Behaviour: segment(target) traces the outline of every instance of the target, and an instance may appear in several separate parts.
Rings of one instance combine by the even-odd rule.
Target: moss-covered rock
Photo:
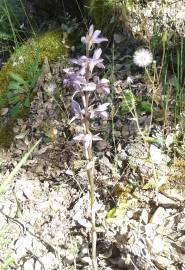
[[[9,75],[12,72],[19,75],[19,77],[28,82],[30,86],[28,89],[28,91],[32,91],[33,89],[29,88],[34,84],[30,83],[34,79],[30,71],[30,67],[34,66],[34,68],[41,67],[45,58],[47,57],[50,63],[60,57],[66,58],[69,48],[63,35],[61,31],[57,29],[58,30],[51,30],[47,32],[42,34],[35,38],[28,41],[14,52],[7,62],[2,68],[0,72],[0,108],[2,108],[9,105],[10,101],[9,101],[7,96],[9,83],[10,83],[11,79]],[[6,119],[6,123],[0,122],[0,147],[7,148],[9,147],[14,138],[13,129],[16,120],[14,116],[14,119],[10,118]],[[18,117],[25,117],[24,109]],[[28,109],[25,110],[28,112]]]
[[[31,80],[28,70],[30,70],[30,67],[36,63],[41,66],[46,56],[50,62],[57,59],[55,58],[62,56],[66,56],[68,51],[68,46],[64,37],[63,33],[59,30],[54,29],[42,34],[35,38],[29,40],[15,51],[4,66],[2,68],[0,72],[0,107],[3,107],[3,99],[4,93],[6,93],[9,82],[10,82],[9,73],[12,72],[19,74],[24,80]],[[8,100],[4,100],[4,103],[8,103]]]

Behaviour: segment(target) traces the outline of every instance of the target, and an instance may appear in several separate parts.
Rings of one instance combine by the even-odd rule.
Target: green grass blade
[[[12,180],[19,171],[21,167],[25,164],[30,155],[32,154],[34,150],[38,145],[41,141],[41,138],[40,140],[36,142],[34,146],[32,147],[31,148],[23,157],[10,174],[10,175],[6,177],[0,186],[0,194],[4,192],[5,191],[7,186]]]

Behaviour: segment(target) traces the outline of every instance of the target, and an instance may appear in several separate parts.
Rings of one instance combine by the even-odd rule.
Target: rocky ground
[[[161,27],[161,17],[165,28],[174,32],[174,27],[179,35],[184,34],[184,1],[166,1],[163,12],[161,2],[152,1],[145,5],[143,0],[143,9],[139,4],[131,13],[131,26],[133,33],[126,31],[114,34],[115,46],[107,58],[112,70],[110,78],[113,82],[111,91],[113,94],[109,100],[112,104],[108,121],[96,122],[93,128],[100,133],[103,140],[94,145],[94,153],[97,158],[96,171],[97,226],[98,236],[97,248],[99,269],[104,270],[118,269],[129,270],[185,270],[185,212],[184,208],[185,198],[184,186],[185,178],[184,145],[184,115],[182,115],[179,123],[176,127],[170,113],[167,117],[168,125],[164,127],[161,118],[161,109],[159,103],[162,98],[160,90],[155,105],[155,113],[148,139],[144,144],[140,131],[147,131],[151,125],[150,112],[139,110],[137,123],[133,118],[124,102],[123,93],[129,90],[133,92],[140,101],[146,101],[151,95],[151,86],[141,72],[133,72],[131,55],[137,47],[137,43],[133,38],[142,33],[147,41],[155,34],[153,24]],[[73,135],[80,132],[80,127],[74,122],[69,126],[71,94],[62,87],[62,66],[60,61],[50,66],[46,66],[47,71],[40,77],[35,92],[28,119],[18,119],[13,129],[15,138],[9,150],[0,152],[0,181],[11,172],[21,158],[36,141],[42,139],[40,144],[8,188],[4,195],[0,195],[0,269],[33,270],[57,270],[90,269],[90,252],[91,244],[89,232],[91,228],[90,219],[89,196],[85,168],[85,160],[82,147],[73,142]],[[1,123],[7,122],[7,111],[1,115]],[[0,64],[7,58],[1,55]],[[2,268],[5,263],[10,266]]]
[[[85,164],[82,147],[72,141],[73,134],[80,131],[80,126],[74,123],[69,126],[70,112],[70,93],[63,88],[61,96],[62,69],[59,62],[50,67],[52,72],[44,75],[37,85],[37,93],[32,103],[28,119],[18,119],[14,129],[15,139],[8,152],[3,152],[0,177],[8,175],[23,155],[38,139],[43,138],[37,149],[26,164],[15,178],[4,195],[0,197],[0,221],[1,241],[0,260],[2,264],[8,258],[14,258],[16,263],[7,269],[41,270],[74,269],[90,269],[90,218],[88,184],[86,179]],[[184,208],[185,194],[182,189],[184,169],[185,165],[181,164],[182,172],[178,177],[176,172],[180,163],[174,163],[169,149],[173,144],[172,131],[168,130],[168,136],[164,137],[163,128],[157,121],[153,123],[150,135],[150,142],[143,143],[136,122],[129,113],[120,112],[120,107],[123,101],[122,92],[129,89],[139,96],[145,96],[150,94],[150,89],[143,79],[142,75],[138,75],[126,80],[117,80],[111,88],[114,93],[112,110],[108,121],[97,122],[94,127],[104,139],[95,145],[94,150],[97,157],[96,174],[97,220],[98,240],[97,244],[99,269],[154,269],[181,270],[185,269],[185,239],[184,235],[185,227],[185,212]],[[142,131],[150,125],[150,114],[142,111],[138,116],[138,122]]]

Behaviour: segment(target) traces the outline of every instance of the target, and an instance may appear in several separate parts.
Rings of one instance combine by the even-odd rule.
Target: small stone
[[[155,237],[156,233],[156,226],[157,228],[156,224],[150,223],[148,223],[145,227],[145,233],[148,238],[153,239]]]
[[[27,200],[27,199],[24,195],[23,191],[21,190],[19,190],[15,192],[16,197],[19,201],[23,202]]]
[[[9,110],[8,108],[3,108],[1,109],[0,110],[0,115],[2,116],[7,114]]]
[[[119,268],[121,269],[125,269],[125,262],[123,258],[119,258],[118,260],[118,264],[117,262]]]
[[[58,261],[54,254],[51,252],[48,253],[44,256],[40,258],[41,261],[45,267],[45,269],[49,269],[51,270],[58,269]]]
[[[34,259],[30,258],[32,259],[27,260],[24,264],[24,268],[22,269],[27,270],[35,270],[34,263]]]
[[[13,127],[13,131],[14,133],[18,133],[19,132],[19,128],[20,127],[17,126]]]
[[[173,133],[169,134],[168,134],[165,141],[166,147],[169,148],[170,146],[171,145],[172,145],[174,141],[174,137]]]
[[[129,219],[131,219],[133,216],[133,211],[128,211],[127,210],[126,215],[128,218]]]
[[[164,243],[163,239],[159,236],[157,236],[153,239],[152,248],[152,253],[154,254],[162,252],[164,249]]]
[[[178,207],[178,202],[175,201],[167,197],[160,193],[159,193],[155,196],[157,197],[153,200],[155,201],[157,205],[162,205],[164,207]]]
[[[173,263],[173,261],[165,257],[159,255],[159,257],[158,255],[155,259],[155,263],[160,267],[165,270],[170,268],[168,267],[171,266]]]
[[[89,229],[93,226],[91,226],[91,222],[84,218],[80,218],[80,217],[77,219],[76,220],[78,223],[79,224],[84,227]]]
[[[16,194],[18,191],[18,193],[21,197],[21,191],[22,191],[25,197],[30,200],[36,201],[40,199],[42,194],[42,190],[41,185],[39,181],[35,181],[29,180],[25,181],[24,178],[22,178],[18,181],[17,182],[15,188]]]
[[[122,150],[118,153],[118,159],[120,159],[122,161],[127,160],[128,157],[124,149],[120,149]]]
[[[22,141],[18,141],[16,144],[16,148],[20,150],[27,150],[27,145]]]
[[[102,151],[106,149],[108,145],[108,144],[106,140],[101,140],[97,142],[96,145],[97,149],[100,151]]]
[[[6,217],[0,213],[0,222],[1,220],[0,225],[0,232],[2,230],[3,232],[3,229],[6,225],[7,227],[7,224]]]
[[[146,224],[148,223],[148,219],[149,217],[148,213],[146,209],[143,209],[142,213],[141,214],[141,219],[145,225]]]
[[[161,149],[157,148],[155,145],[151,145],[150,148],[150,153],[151,159],[154,164],[161,165],[162,161],[163,162],[162,158],[162,154]]]
[[[23,139],[27,134],[27,132],[22,132],[24,133],[21,133],[15,136],[16,139]]]
[[[150,220],[150,223],[160,225],[163,223],[166,217],[166,212],[164,208],[162,207],[158,207],[156,211],[154,213]]]
[[[87,255],[89,252],[88,246],[87,245],[82,248],[80,253],[82,257],[85,255]]]
[[[88,256],[86,256],[82,258],[81,259],[82,262],[90,265],[91,263],[91,258]]]
[[[183,196],[180,190],[176,189],[167,189],[160,192],[162,193],[169,198],[174,199],[172,200],[177,200],[181,202],[183,202],[185,200],[185,196]]]
[[[23,257],[26,256],[27,251],[32,250],[32,245],[33,241],[32,237],[28,236],[23,237],[23,236],[19,238],[15,244],[16,253],[15,256],[17,260],[18,260]]]
[[[64,259],[67,264],[72,265],[74,263],[75,257],[73,254],[68,254],[64,257],[66,258]]]
[[[116,130],[114,130],[114,136],[117,137],[121,137],[121,135],[122,135],[120,131]]]
[[[128,138],[130,133],[128,127],[124,126],[123,126],[121,130],[121,133],[124,139],[127,139]]]

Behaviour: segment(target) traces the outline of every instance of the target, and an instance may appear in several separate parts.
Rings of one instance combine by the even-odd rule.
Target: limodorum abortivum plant
[[[94,26],[91,25],[86,36],[81,37],[81,41],[85,46],[86,50],[86,54],[76,59],[72,59],[71,62],[76,66],[63,69],[66,74],[63,85],[71,87],[73,91],[71,101],[71,105],[74,116],[71,121],[76,119],[83,128],[83,133],[76,134],[73,139],[78,142],[82,143],[84,147],[85,155],[87,161],[86,165],[87,177],[89,185],[91,212],[91,234],[92,250],[91,254],[92,258],[92,269],[97,270],[98,268],[97,264],[96,247],[97,238],[96,227],[96,215],[95,202],[96,198],[95,193],[95,181],[94,165],[95,157],[93,154],[93,150],[92,146],[93,142],[103,140],[98,134],[91,133],[92,121],[96,118],[108,119],[108,114],[107,110],[110,103],[100,103],[101,98],[94,104],[95,95],[107,95],[110,93],[109,80],[105,78],[101,78],[94,73],[95,68],[103,69],[105,67],[103,63],[105,59],[101,58],[102,52],[101,48],[95,48],[96,44],[108,41],[107,38],[101,37],[101,30],[94,30]]]

